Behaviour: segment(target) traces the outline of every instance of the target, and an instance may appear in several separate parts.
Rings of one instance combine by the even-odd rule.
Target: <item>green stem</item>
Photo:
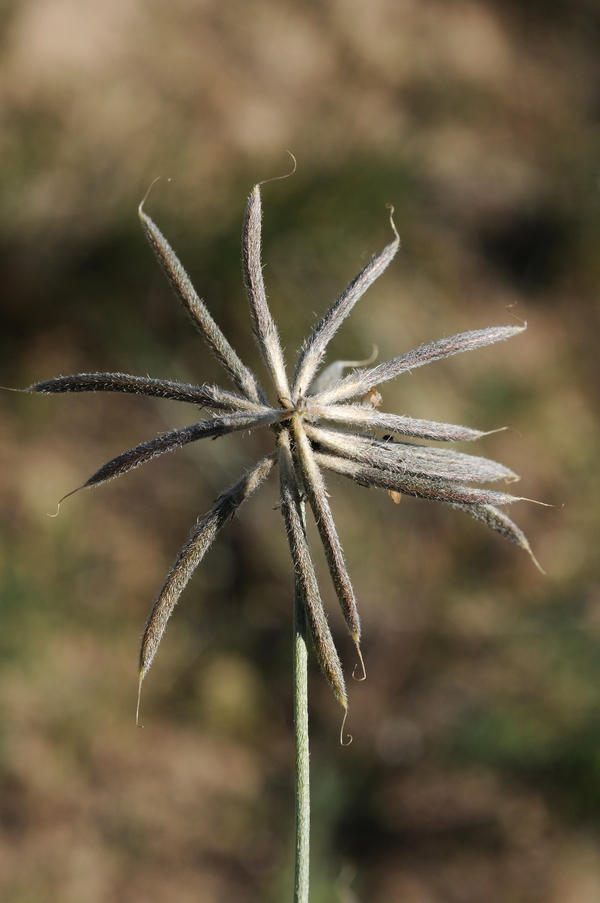
[[[306,624],[304,607],[302,597],[296,583],[294,595],[294,654],[293,658],[294,682],[294,717],[296,814],[294,903],[308,903],[309,891],[309,870],[310,852],[309,847],[310,825],[309,743],[308,722],[308,659],[306,639]]]

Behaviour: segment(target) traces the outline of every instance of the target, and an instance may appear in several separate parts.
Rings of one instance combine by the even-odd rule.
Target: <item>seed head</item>
[[[391,263],[401,243],[391,214],[392,241],[368,262],[317,323],[298,353],[293,379],[289,380],[280,339],[267,303],[261,260],[261,186],[256,184],[250,195],[243,225],[242,268],[256,342],[278,399],[271,405],[256,375],[242,362],[200,299],[168,241],[140,205],[139,214],[144,232],[176,295],[231,381],[232,388],[182,383],[115,373],[84,373],[38,382],[25,391],[48,394],[74,392],[119,392],[166,398],[200,406],[208,415],[197,423],[165,433],[124,452],[96,471],[80,488],[96,486],[121,475],[162,454],[192,442],[265,427],[274,433],[274,451],[250,468],[238,481],[218,497],[208,514],[199,519],[173,565],[155,601],[143,633],[139,662],[140,686],[151,665],[174,608],[189,579],[222,528],[277,465],[279,470],[280,500],[296,580],[319,665],[339,702],[347,710],[347,699],[343,671],[323,607],[305,529],[304,507],[307,500],[317,525],[333,584],[350,634],[360,658],[360,622],[356,600],[328,500],[324,470],[340,474],[363,486],[385,489],[396,502],[403,494],[444,502],[476,518],[533,555],[523,532],[499,509],[520,499],[507,493],[480,487],[482,483],[518,480],[513,472],[496,462],[443,447],[432,447],[406,440],[472,441],[486,434],[465,427],[380,412],[377,387],[403,373],[454,354],[469,351],[519,335],[526,326],[501,326],[466,332],[427,344],[370,368],[371,362],[338,362],[319,372],[327,346],[358,300]]]

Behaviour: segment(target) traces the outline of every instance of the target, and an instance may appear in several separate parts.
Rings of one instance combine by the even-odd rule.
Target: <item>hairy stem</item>
[[[294,684],[295,778],[296,808],[295,841],[295,870],[294,903],[308,903],[310,852],[309,848],[310,830],[310,786],[308,712],[308,668],[307,629],[303,597],[296,576],[294,598],[294,651],[293,660]],[[304,503],[300,503],[303,522],[304,520]]]

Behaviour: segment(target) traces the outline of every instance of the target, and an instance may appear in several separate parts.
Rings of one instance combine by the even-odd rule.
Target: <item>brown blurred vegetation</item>
[[[114,370],[201,381],[221,376],[176,304],[137,227],[136,206],[157,174],[172,178],[155,186],[147,207],[179,252],[199,290],[241,355],[256,363],[239,271],[239,236],[245,199],[253,183],[288,170],[287,147],[299,160],[295,177],[264,187],[267,289],[290,356],[313,321],[389,234],[385,202],[394,203],[403,252],[355,312],[330,351],[337,356],[360,359],[377,342],[381,359],[459,330],[528,319],[528,332],[504,345],[432,365],[385,387],[384,409],[485,428],[512,427],[482,440],[478,449],[522,474],[521,492],[558,507],[519,504],[513,511],[548,574],[540,576],[525,554],[456,512],[406,498],[397,508],[387,497],[331,480],[332,502],[361,605],[368,681],[350,686],[352,747],[338,746],[340,713],[322,677],[312,674],[313,903],[592,903],[600,898],[600,593],[597,555],[600,513],[598,452],[600,225],[600,8],[594,0],[312,0],[169,0],[5,0],[0,12],[0,384],[14,386],[80,370]],[[142,731],[134,728],[137,642],[152,598],[195,519],[260,449],[262,440],[239,436],[169,455],[103,489],[74,496],[51,521],[58,499],[116,453],[189,417],[174,403],[114,396],[47,398],[0,394],[0,899],[9,903],[211,903],[290,900],[293,798],[290,682],[292,577],[273,483],[250,502],[220,539],[182,599],[145,689]],[[354,658],[325,578],[322,586],[349,674]]]

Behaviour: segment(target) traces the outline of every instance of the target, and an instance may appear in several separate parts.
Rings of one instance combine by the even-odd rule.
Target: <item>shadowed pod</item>
[[[140,649],[138,706],[136,712],[136,722],[139,722],[139,703],[142,682],[151,665],[161,640],[168,621],[181,594],[196,568],[216,538],[218,531],[232,519],[240,506],[259,486],[269,474],[275,464],[275,453],[258,462],[252,469],[217,499],[209,513],[195,525],[188,541],[179,554],[153,606],[144,630]]]

